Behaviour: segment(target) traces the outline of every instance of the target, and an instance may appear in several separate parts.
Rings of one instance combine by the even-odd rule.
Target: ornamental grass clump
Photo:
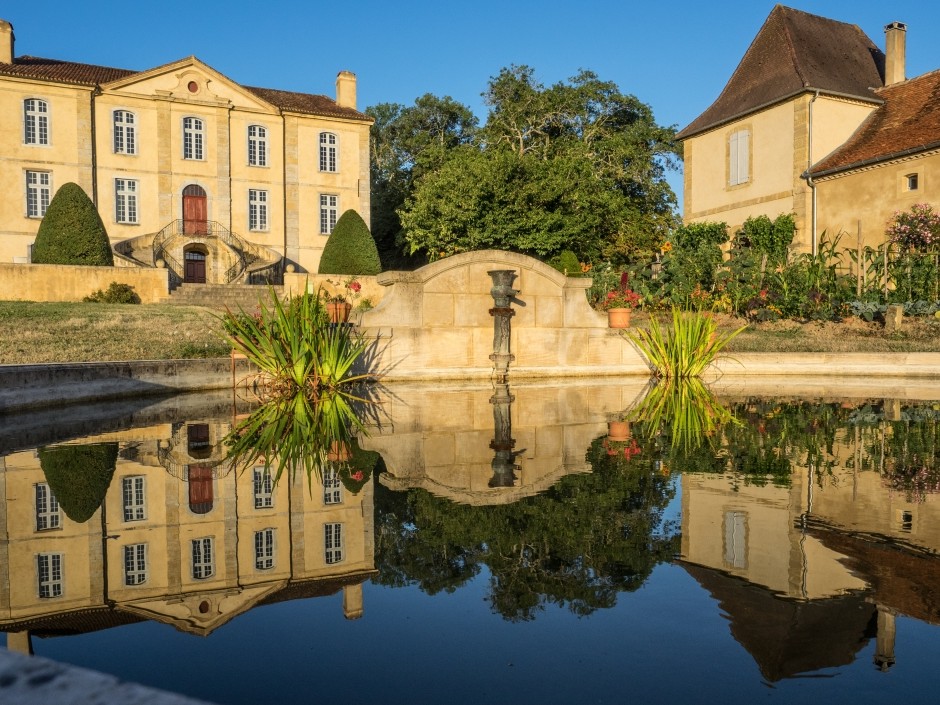
[[[699,377],[729,342],[747,327],[745,326],[729,333],[718,333],[717,325],[711,313],[695,312],[683,314],[679,308],[672,307],[672,328],[663,327],[655,316],[650,317],[649,330],[638,329],[625,333],[646,357],[655,376],[665,379],[679,379]]]
[[[222,317],[223,327],[233,348],[247,357],[250,363],[260,369],[259,382],[263,397],[294,397],[299,391],[316,398],[323,390],[334,390],[341,385],[365,379],[367,375],[353,375],[354,366],[365,350],[365,343],[353,331],[351,326],[329,323],[320,295],[306,293],[295,297],[284,305],[272,290],[270,307],[261,303],[256,314],[226,312]]]

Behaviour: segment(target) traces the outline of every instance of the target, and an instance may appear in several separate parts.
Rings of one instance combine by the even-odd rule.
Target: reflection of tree
[[[106,494],[115,470],[118,451],[118,443],[97,444],[51,446],[38,449],[38,454],[41,467],[51,490],[63,510],[70,519],[83,524],[97,511]]]
[[[940,491],[940,417],[934,409],[907,409],[897,421],[886,422],[887,430],[884,435],[882,452],[885,460],[882,470],[882,480],[885,486],[895,491],[903,492],[908,502],[925,502],[927,494]],[[873,454],[880,449],[873,448]]]
[[[566,605],[574,614],[583,615],[615,604],[617,592],[637,590],[657,564],[672,557],[678,550],[677,526],[663,522],[663,511],[675,493],[672,481],[652,469],[651,459],[634,459],[628,472],[610,460],[600,438],[593,442],[586,457],[595,470],[589,474],[567,476],[546,493],[508,505],[481,507],[454,504],[421,490],[394,493],[376,485],[376,560],[379,583],[395,586],[416,584],[431,595],[441,590],[452,591],[469,580],[485,566],[491,574],[490,597],[494,611],[513,621],[531,619],[546,604]]]

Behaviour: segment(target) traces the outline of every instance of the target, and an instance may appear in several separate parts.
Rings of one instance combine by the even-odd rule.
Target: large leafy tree
[[[113,266],[113,256],[106,230],[95,206],[82,188],[77,184],[70,182],[60,187],[50,202],[39,228],[32,252],[32,263],[52,264]]]
[[[490,575],[489,598],[493,611],[510,620],[530,620],[547,605],[565,606],[580,616],[615,605],[617,593],[637,590],[658,564],[670,559],[678,549],[678,526],[666,518],[666,507],[675,494],[675,482],[655,470],[652,441],[637,458],[617,462],[597,438],[585,454],[594,472],[566,476],[547,492],[509,505],[473,506],[455,504],[418,488],[396,493],[376,484],[376,582],[393,586],[415,584],[430,594],[456,590],[486,567]]]
[[[371,230],[378,245],[384,269],[407,267],[423,263],[423,257],[410,258],[404,254],[405,248],[397,211],[411,194],[415,181],[421,174],[439,167],[447,151],[461,145],[471,143],[477,131],[477,119],[468,107],[448,97],[441,98],[425,93],[410,107],[392,103],[382,103],[365,110],[372,118],[370,165],[372,196]]]
[[[676,163],[679,153],[672,128],[657,126],[650,107],[588,71],[547,88],[538,82],[528,66],[513,66],[502,70],[490,83],[483,97],[491,110],[478,138],[435,152],[435,159],[415,175],[404,204],[398,211],[406,243],[412,253],[424,253],[431,259],[480,248],[506,249],[546,257],[571,249],[584,260],[608,259],[619,262],[658,248],[676,222],[675,197],[665,179],[665,171]]]

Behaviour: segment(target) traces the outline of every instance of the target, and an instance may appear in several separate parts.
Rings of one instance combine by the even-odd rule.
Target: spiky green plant
[[[718,401],[707,387],[698,378],[674,378],[652,384],[643,400],[630,414],[630,421],[641,421],[653,436],[664,432],[670,439],[672,447],[680,447],[686,450],[696,447],[717,434],[724,425],[737,422],[732,413]]]
[[[656,317],[651,315],[648,330],[636,329],[624,332],[646,357],[655,376],[666,379],[699,377],[729,342],[747,327],[745,326],[728,333],[720,333],[712,314],[698,311],[683,314],[679,308],[672,307],[672,328],[663,327]]]
[[[322,469],[328,461],[328,449],[335,444],[349,445],[355,431],[364,431],[363,425],[353,407],[354,402],[369,400],[338,391],[327,391],[314,398],[299,389],[295,394],[276,397],[262,404],[234,428],[225,441],[229,446],[228,458],[236,467],[245,468],[260,464],[275,469],[274,479],[277,483],[286,468],[290,474],[303,470],[310,482],[314,476],[321,478]]]
[[[249,361],[260,370],[261,384],[265,396],[294,396],[300,389],[316,396],[322,389],[335,389],[340,385],[363,379],[366,375],[353,375],[353,367],[365,350],[365,342],[355,334],[351,326],[329,323],[320,295],[305,293],[284,304],[272,290],[270,304],[260,303],[258,313],[253,315],[228,311],[222,318],[222,324],[233,348],[247,357]]]

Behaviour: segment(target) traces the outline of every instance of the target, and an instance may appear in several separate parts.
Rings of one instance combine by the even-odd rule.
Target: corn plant
[[[638,329],[626,332],[627,337],[635,344],[646,357],[655,376],[666,379],[699,377],[714,360],[719,352],[736,336],[747,327],[745,326],[729,333],[720,333],[712,315],[701,312],[682,313],[678,307],[672,307],[672,328],[663,327],[655,316],[650,317],[649,330]]]

